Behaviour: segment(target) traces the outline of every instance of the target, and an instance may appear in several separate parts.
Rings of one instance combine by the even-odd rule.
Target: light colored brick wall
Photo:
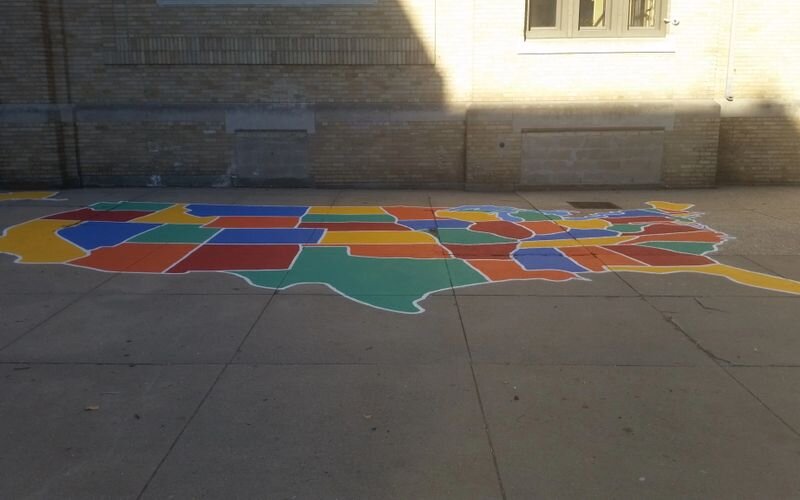
[[[504,120],[468,122],[479,115],[464,110],[491,107],[520,112],[528,105],[573,103],[589,111],[594,105],[613,115],[636,103],[667,103],[676,108],[723,100],[727,73],[731,0],[671,0],[669,16],[680,20],[664,40],[538,42],[524,39],[525,0],[377,0],[375,5],[297,7],[255,6],[158,6],[155,0],[6,0],[0,7],[0,107],[15,104],[71,104],[78,110],[94,106],[156,106],[288,104],[356,110],[409,109],[410,116],[380,124],[320,119],[309,137],[312,176],[319,185],[422,185],[519,186],[522,132]],[[12,142],[31,133],[31,125],[4,118],[0,109],[1,145],[4,164],[0,184],[22,179],[73,178],[77,150],[87,181],[145,181],[155,174],[175,183],[183,175],[187,183],[223,180],[231,168],[233,133],[219,120],[132,120],[106,124],[89,120],[78,124],[79,144],[67,116],[64,126],[44,125],[42,151],[60,151],[56,156],[20,153],[25,161],[10,161],[9,156],[21,146]],[[734,97],[776,103],[789,110],[800,97],[800,58],[795,57],[800,41],[789,0],[764,3],[737,0]],[[719,179],[728,182],[784,182],[798,178],[792,147],[796,144],[797,112],[787,116],[747,116],[723,114]],[[663,183],[670,186],[706,186],[714,183],[720,115],[675,111],[674,130],[665,135]],[[423,108],[460,108],[461,120],[416,119],[413,115]],[[265,56],[258,47],[276,40],[295,49]],[[756,174],[743,160],[757,158],[771,174]],[[345,45],[352,64],[336,64]],[[773,131],[767,136],[746,133],[753,126]],[[220,128],[217,134],[205,134],[208,127]]]

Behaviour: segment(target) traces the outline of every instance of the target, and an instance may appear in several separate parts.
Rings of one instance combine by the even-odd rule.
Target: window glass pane
[[[557,26],[557,14],[558,0],[530,0],[530,5],[529,10],[530,14],[529,19],[529,27],[534,28],[541,28],[548,27],[553,28]]]
[[[630,0],[629,27],[634,28],[656,28],[656,0]]]
[[[606,26],[606,0],[580,0],[579,15],[579,28],[602,28]]]

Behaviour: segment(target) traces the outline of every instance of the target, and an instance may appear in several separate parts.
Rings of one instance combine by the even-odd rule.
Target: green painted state
[[[476,232],[465,229],[439,229],[437,232],[440,241],[445,244],[486,244],[509,243],[516,243],[517,240],[501,237],[490,233]]]
[[[134,243],[193,243],[198,244],[206,241],[219,231],[219,229],[209,228],[204,228],[198,225],[180,224],[166,224],[141,234],[128,241]]]
[[[120,202],[116,203],[112,202],[102,202],[91,205],[90,208],[100,211],[144,211],[153,212],[163,210],[172,207],[173,203],[134,202]]]
[[[385,215],[372,214],[362,215],[355,214],[351,215],[333,214],[310,214],[303,216],[301,222],[314,222],[321,223],[328,222],[332,223],[337,222],[394,222],[397,220],[392,216],[387,214]]]
[[[543,221],[560,220],[561,217],[554,215],[547,215],[538,211],[528,210],[526,211],[520,211],[513,213],[514,216],[522,218],[525,221],[532,222]]]
[[[639,245],[642,246],[646,246],[684,253],[699,255],[703,255],[716,250],[714,244],[701,242],[675,242],[649,242]]]
[[[642,225],[630,224],[619,224],[617,225],[613,225],[608,228],[608,230],[615,231],[622,233],[638,233],[642,231],[643,227]]]
[[[255,285],[270,288],[283,288],[302,283],[316,283],[328,285],[347,297],[372,306],[398,312],[415,313],[424,311],[414,303],[434,291],[452,288],[451,273],[457,286],[482,283],[487,280],[461,260],[353,257],[348,255],[346,247],[305,247],[289,273],[271,271],[235,272]],[[285,279],[277,286],[278,274],[285,274]]]

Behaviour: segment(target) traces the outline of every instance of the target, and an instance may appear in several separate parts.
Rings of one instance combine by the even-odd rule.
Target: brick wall
[[[512,117],[526,115],[530,108],[564,110],[568,102],[596,117],[595,107],[613,118],[627,114],[631,106],[672,109],[672,129],[664,128],[661,183],[670,187],[713,185],[719,155],[721,182],[788,182],[796,179],[797,112],[784,116],[751,116],[719,111],[712,101],[723,101],[728,72],[731,0],[670,0],[670,16],[680,21],[663,40],[524,40],[525,1],[379,0],[367,5],[285,6],[159,6],[155,0],[6,0],[0,7],[0,166],[0,184],[75,183],[79,169],[86,184],[231,184],[237,133],[268,131],[304,131],[308,136],[309,179],[318,185],[494,187],[507,188],[532,182],[522,180],[523,136]],[[794,4],[784,0],[767,4],[739,1],[735,33],[734,97],[791,108],[799,97],[800,58],[793,57],[800,40],[790,16],[774,14]],[[309,116],[305,123],[283,123],[274,110],[284,105],[300,107]],[[50,105],[33,123],[14,106]],[[603,132],[604,125],[572,123],[573,133]],[[251,117],[232,126],[229,118],[243,105]],[[582,177],[603,180],[601,168]],[[595,152],[597,162],[614,147]]]

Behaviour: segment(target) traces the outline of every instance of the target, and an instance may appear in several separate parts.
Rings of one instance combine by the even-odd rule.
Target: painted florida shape
[[[254,286],[283,290],[300,284],[323,284],[352,300],[377,308],[402,313],[423,313],[421,303],[429,294],[447,289],[516,280],[544,280],[554,282],[583,279],[597,273],[628,272],[657,274],[694,273],[721,277],[742,285],[800,295],[800,282],[721,264],[711,256],[729,237],[698,222],[700,214],[692,211],[692,205],[650,201],[644,209],[609,211],[580,215],[565,211],[545,211],[496,206],[426,207],[400,206],[343,207],[235,205],[123,202],[102,202],[32,220],[6,229],[0,238],[0,252],[15,255],[20,264],[66,264],[105,272],[176,274],[199,272],[224,272],[241,277]]]

